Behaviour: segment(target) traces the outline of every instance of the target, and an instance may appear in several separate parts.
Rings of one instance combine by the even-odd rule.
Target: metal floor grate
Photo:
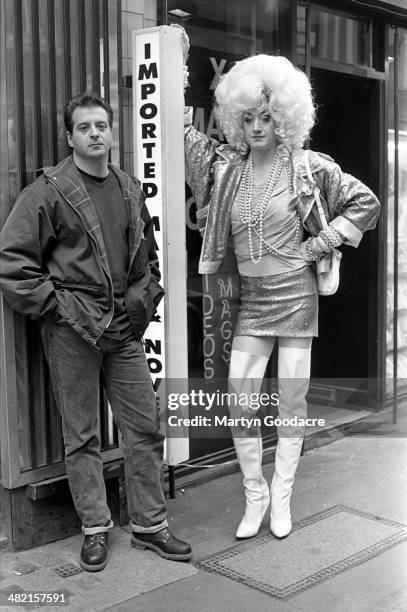
[[[407,526],[345,506],[338,505],[294,523],[292,532],[288,538],[278,540],[271,534],[238,544],[224,551],[207,557],[196,564],[197,567],[230,578],[278,599],[285,601],[347,570],[363,563],[402,542],[407,540]]]
[[[81,573],[83,570],[77,566],[69,562],[65,562],[60,565],[49,568],[60,577],[65,578]]]

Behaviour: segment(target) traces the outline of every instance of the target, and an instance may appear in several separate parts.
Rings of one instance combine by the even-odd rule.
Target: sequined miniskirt
[[[318,336],[318,297],[316,281],[314,271],[312,266],[307,265],[297,270],[269,276],[251,277],[240,275],[240,305],[234,335],[296,337]]]

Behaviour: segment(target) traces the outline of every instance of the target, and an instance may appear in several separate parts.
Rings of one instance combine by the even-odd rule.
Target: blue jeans
[[[99,382],[101,377],[112,411],[114,419],[122,435],[128,508],[135,532],[155,532],[167,526],[165,498],[162,483],[163,451],[164,437],[159,430],[159,415],[151,379],[142,343],[131,337],[115,340],[102,337],[94,348],[68,325],[60,325],[46,319],[42,326],[41,333],[56,402],[61,415],[65,449],[65,460],[68,479],[74,503],[85,533],[102,530],[111,523],[110,512],[107,504],[100,444],[99,415]]]

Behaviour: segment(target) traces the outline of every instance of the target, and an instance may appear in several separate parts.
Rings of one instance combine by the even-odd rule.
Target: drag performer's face
[[[277,147],[277,142],[275,132],[275,126],[270,114],[266,105],[264,105],[258,108],[249,109],[243,113],[243,130],[246,141],[250,148],[253,150],[266,152]]]

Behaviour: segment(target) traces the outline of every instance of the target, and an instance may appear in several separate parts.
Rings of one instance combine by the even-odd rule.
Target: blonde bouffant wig
[[[315,111],[310,83],[305,73],[298,69],[285,57],[261,54],[237,62],[231,70],[221,78],[215,92],[215,112],[218,123],[228,142],[238,150],[247,151],[248,147],[243,134],[243,112],[266,104],[274,122],[277,141],[292,150],[301,148],[314,123]]]

